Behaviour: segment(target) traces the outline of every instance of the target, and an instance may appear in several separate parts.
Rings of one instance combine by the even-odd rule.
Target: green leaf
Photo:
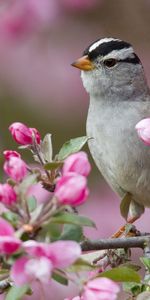
[[[72,224],[65,224],[63,228],[63,230],[60,236],[59,235],[59,240],[73,240],[79,242],[82,240],[83,236],[83,230],[81,226]]]
[[[2,213],[2,217],[10,223],[15,227],[18,223],[18,215],[10,211],[7,211]]]
[[[55,216],[51,218],[51,222],[53,223],[64,224],[73,224],[82,226],[95,227],[96,229],[96,226],[94,222],[88,218],[83,216],[78,215],[76,214],[66,213],[62,212],[64,213],[59,213],[55,215]]]
[[[126,220],[128,215],[129,209],[129,208],[131,201],[131,197],[130,193],[126,193],[121,202],[120,207],[120,211],[122,216],[123,216]]]
[[[91,264],[87,261],[81,258],[77,259],[79,260],[75,260],[77,261],[66,269],[70,272],[77,273],[75,272],[89,271],[97,269],[97,266],[95,266]]]
[[[27,193],[26,192],[29,187],[37,182],[37,178],[38,174],[32,174],[27,176],[26,176],[24,180],[23,180],[19,186],[19,189],[20,193],[25,194],[23,193]]]
[[[68,281],[66,277],[67,276],[63,276],[66,274],[62,271],[60,269],[58,274],[56,270],[56,272],[53,272],[52,277],[53,279],[63,285],[67,286],[68,285]]]
[[[126,267],[117,267],[110,270],[108,270],[99,274],[97,277],[106,277],[111,279],[115,281],[124,282],[135,282],[140,283],[140,275],[134,270],[130,268]]]
[[[44,165],[44,169],[47,170],[51,170],[49,171],[55,170],[63,166],[63,162],[61,161],[52,161],[54,162],[50,162]]]
[[[79,137],[72,139],[71,139],[65,143],[63,145],[58,154],[57,159],[59,160],[63,160],[71,154],[75,153],[81,150],[81,149],[85,144],[88,140],[89,138],[86,136],[81,136],[83,137]]]
[[[124,282],[123,285],[123,290],[126,292],[131,292],[133,296],[137,296],[141,291],[142,285],[140,284],[135,283],[137,282]]]
[[[50,240],[52,242],[58,240],[61,234],[62,226],[62,225],[54,223],[49,223],[45,225],[40,231],[38,236],[39,236],[43,239],[41,240],[45,239],[49,241]]]
[[[6,296],[5,300],[18,300],[22,299],[23,296],[27,294],[30,289],[31,288],[27,285],[23,285],[25,286],[18,287],[14,286],[10,288]]]
[[[150,258],[142,257],[140,259],[141,261],[148,270],[150,273]]]
[[[45,161],[50,162],[52,161],[53,150],[52,145],[52,135],[48,133],[49,134],[46,134],[41,144],[41,151],[45,160]]]
[[[28,198],[27,201],[28,207],[30,212],[32,212],[36,209],[37,205],[37,201],[35,197],[33,196],[32,196]]]

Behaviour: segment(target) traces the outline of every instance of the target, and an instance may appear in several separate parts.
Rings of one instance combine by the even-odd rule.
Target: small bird
[[[122,40],[115,38],[103,38],[95,41],[83,52],[83,56],[75,61],[72,65],[80,69],[83,85],[90,96],[90,102],[87,120],[87,135],[92,138],[89,141],[89,148],[96,164],[98,168],[108,183],[117,194],[122,198],[127,200],[128,209],[129,215],[128,222],[132,222],[138,218],[144,211],[144,207],[150,207],[150,147],[144,145],[139,138],[135,129],[136,124],[141,120],[150,116],[150,90],[148,86],[140,59],[135,53],[131,44]]]

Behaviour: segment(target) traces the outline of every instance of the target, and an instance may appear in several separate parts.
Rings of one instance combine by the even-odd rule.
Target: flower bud
[[[55,195],[58,200],[59,204],[64,205],[69,205],[76,206],[82,204],[86,199],[89,193],[89,191],[87,187],[87,181],[85,177],[81,175],[79,175],[75,173],[67,173],[67,175],[62,176],[57,182],[56,184]]]
[[[118,294],[120,290],[118,285],[114,282],[111,280],[107,278],[101,277],[102,278],[97,278],[90,281],[85,285],[84,291],[82,296],[84,300],[95,300],[99,299],[116,300],[117,298],[117,294]]]
[[[75,172],[79,174],[84,176],[88,176],[90,172],[91,168],[90,164],[88,160],[87,154],[85,152],[81,151],[77,153],[71,155],[65,160],[63,168],[63,173],[64,175],[69,172]]]
[[[1,202],[5,205],[9,206],[16,202],[17,198],[17,196],[15,190],[14,191],[13,187],[6,183],[7,184],[0,184],[0,202]]]
[[[137,123],[135,127],[137,131],[139,137],[144,143],[145,144],[149,146],[150,146],[150,118],[146,118]]]
[[[16,142],[22,145],[29,145],[33,143],[33,134],[35,137],[35,139],[38,144],[39,144],[41,139],[40,140],[40,135],[36,128],[30,128],[25,125],[25,124],[18,122],[16,122],[12,124],[9,126],[10,133],[11,131],[12,136]]]
[[[19,157],[20,159],[21,155],[16,151],[10,150],[5,150],[3,153],[6,160],[8,160],[12,157]]]
[[[27,172],[27,168],[26,164],[21,158],[13,156],[11,156],[10,159],[5,161],[4,165],[4,169],[5,173],[13,179],[18,182],[20,181],[26,176]]]

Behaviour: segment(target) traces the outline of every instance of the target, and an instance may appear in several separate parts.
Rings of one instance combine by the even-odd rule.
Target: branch
[[[125,238],[112,238],[96,240],[88,240],[81,243],[81,247],[83,251],[100,250],[112,249],[125,248],[140,248],[144,249],[146,245],[150,243],[150,235],[142,237],[144,236],[142,236]]]

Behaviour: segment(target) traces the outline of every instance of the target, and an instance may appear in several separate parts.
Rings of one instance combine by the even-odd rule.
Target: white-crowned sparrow
[[[113,189],[122,197],[127,193],[130,195],[130,215],[135,218],[140,215],[144,211],[144,207],[150,207],[150,147],[144,145],[138,137],[134,126],[143,118],[150,116],[150,91],[146,81],[143,68],[140,60],[129,43],[115,38],[104,38],[98,40],[93,43],[84,51],[83,56],[71,65],[81,69],[81,76],[85,89],[90,95],[90,102],[87,121],[87,136],[94,138],[89,140],[89,148],[97,166],[106,180]]]

